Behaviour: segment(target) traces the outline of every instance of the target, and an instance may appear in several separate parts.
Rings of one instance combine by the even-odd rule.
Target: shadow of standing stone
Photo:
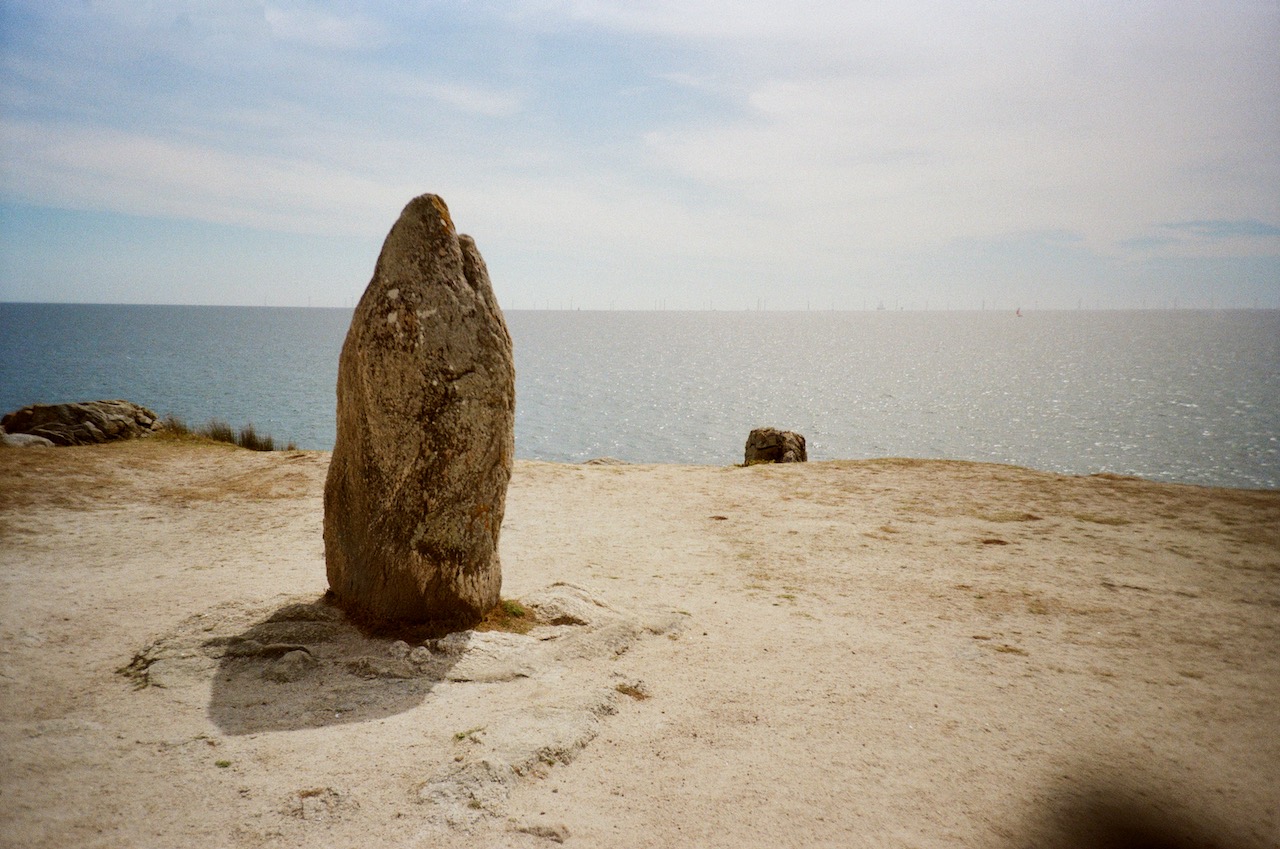
[[[383,718],[416,708],[456,662],[458,656],[420,646],[415,649],[402,641],[366,636],[336,608],[322,601],[309,604],[294,604],[283,607],[239,635],[207,641],[206,649],[221,654],[209,705],[209,718],[228,735],[320,727]]]
[[[548,770],[570,762],[594,740],[606,719],[624,705],[651,695],[648,683],[624,677],[611,662],[648,635],[670,634],[683,627],[688,615],[662,607],[631,613],[613,607],[584,587],[559,582],[520,598],[538,622],[527,635],[498,631],[461,631],[412,646],[401,640],[368,636],[325,599],[282,605],[266,616],[234,601],[188,617],[172,633],[144,646],[120,672],[139,688],[158,688],[147,697],[168,698],[174,710],[206,710],[203,687],[210,687],[206,715],[226,736],[316,728],[380,719],[428,704],[449,703],[444,713],[427,707],[419,713],[423,733],[445,744],[423,754],[410,794],[425,833],[452,834],[507,815],[509,793],[518,783],[547,775]],[[330,787],[301,791],[289,804],[301,818],[325,818],[347,803],[347,797]],[[539,825],[516,822],[516,830]],[[400,745],[392,738],[376,745]]]
[[[121,672],[135,681],[136,686],[176,689],[212,680],[208,717],[225,734],[238,735],[356,723],[394,715],[416,708],[464,655],[457,646],[434,650],[426,645],[411,648],[405,641],[367,636],[340,611],[323,600],[285,605],[246,629],[228,636],[211,635],[200,616],[190,618],[176,633],[144,647]],[[467,642],[467,634],[455,635],[455,642]]]

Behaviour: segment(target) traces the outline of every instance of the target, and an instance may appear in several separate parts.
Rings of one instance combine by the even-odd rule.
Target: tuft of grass
[[[218,419],[211,419],[204,427],[200,429],[199,433],[212,441],[236,444],[235,433],[230,425],[226,421]]]
[[[220,419],[212,419],[203,426],[193,428],[182,419],[173,415],[168,415],[164,420],[164,428],[162,432],[166,438],[182,440],[204,440],[228,444],[251,450],[262,451],[272,451],[277,449],[272,435],[259,435],[251,422],[236,432],[229,423]],[[282,450],[297,451],[295,442],[289,441]]]
[[[534,613],[515,600],[507,599],[502,599],[485,616],[474,630],[479,631],[503,631],[512,633],[525,634],[538,622]]]
[[[231,761],[227,760],[219,760],[215,762],[215,766],[219,768],[227,768],[231,766]]]
[[[188,438],[195,435],[185,421],[169,413],[163,420],[163,429],[161,432],[172,438]]]
[[[271,435],[259,436],[251,422],[240,429],[236,443],[243,448],[259,451],[274,451],[274,441]]]

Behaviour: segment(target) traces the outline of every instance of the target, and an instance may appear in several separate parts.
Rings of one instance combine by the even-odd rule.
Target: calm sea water
[[[900,456],[1005,462],[1067,473],[1118,472],[1157,480],[1280,489],[1280,311],[1045,312],[1019,316],[995,312],[727,313],[510,311],[506,317],[516,344],[518,457],[573,462],[606,455],[637,462],[740,463],[746,435],[753,426],[777,426],[806,434],[811,460]],[[337,357],[352,311],[315,309],[0,304],[0,412],[35,403],[120,397],[198,424],[215,417],[312,448],[332,448]]]

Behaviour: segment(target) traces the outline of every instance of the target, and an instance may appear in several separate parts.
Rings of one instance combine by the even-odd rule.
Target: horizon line
[[[923,307],[874,308],[862,307],[793,308],[751,307],[726,308],[546,307],[502,307],[503,313],[518,312],[607,313],[611,312],[704,314],[723,313],[769,313],[788,314],[811,313],[1016,313],[1103,312],[1257,312],[1280,310],[1280,305],[1179,305],[1176,300],[1173,305],[1155,306],[1137,305],[1129,306],[1021,307]],[[162,307],[217,308],[232,309],[353,310],[355,305],[344,305],[213,303],[138,302],[130,301],[40,301],[0,299],[0,305],[45,306]]]

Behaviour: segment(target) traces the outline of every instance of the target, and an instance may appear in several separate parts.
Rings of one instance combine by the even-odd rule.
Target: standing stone
[[[511,340],[482,259],[471,237],[457,235],[445,204],[439,196],[425,194],[409,202],[387,236],[371,280],[356,309],[340,356],[337,386],[337,435],[325,489],[324,537],[328,584],[337,604],[372,625],[423,624],[462,628],[475,624],[498,602],[501,583],[498,544],[514,453],[515,382]]]
[[[807,457],[805,437],[799,433],[788,431],[780,431],[774,428],[759,428],[751,431],[744,449],[744,463],[748,465],[756,463],[774,463],[807,462]]]

